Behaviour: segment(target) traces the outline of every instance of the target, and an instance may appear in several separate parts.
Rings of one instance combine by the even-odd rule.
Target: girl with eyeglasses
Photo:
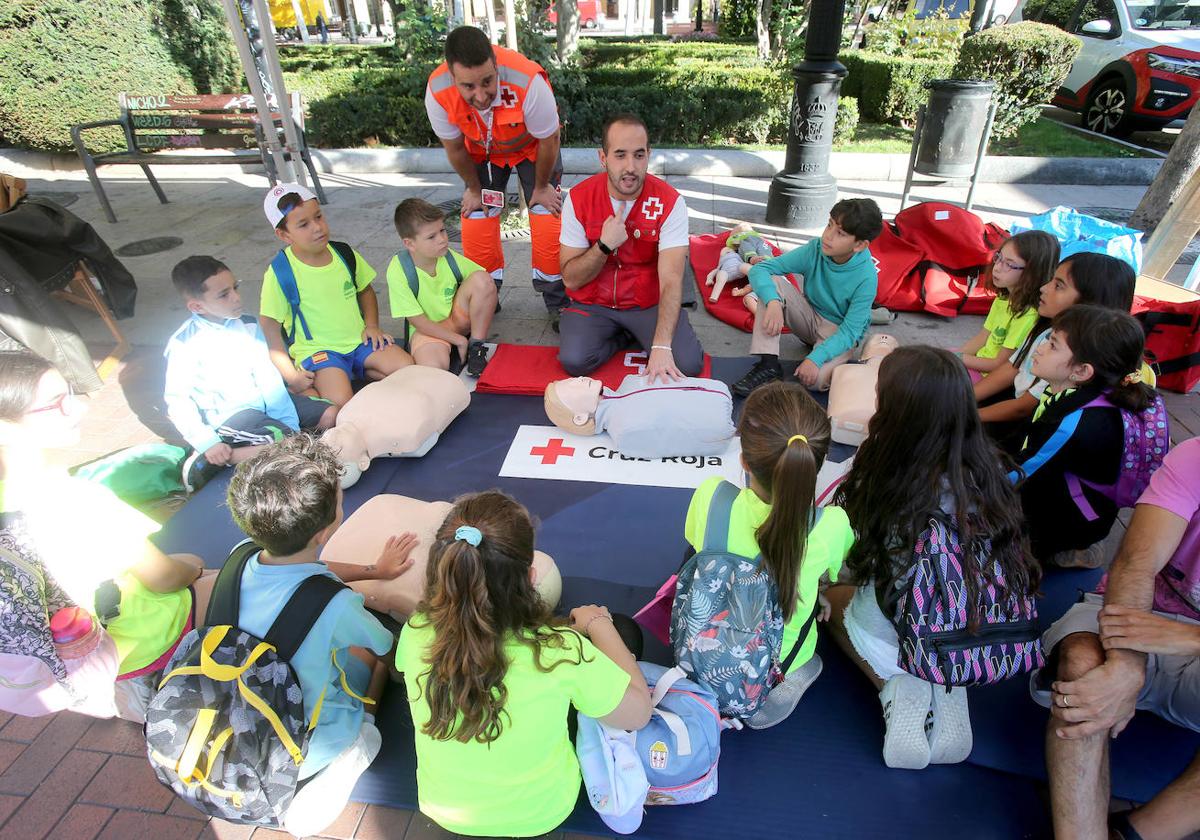
[[[973,381],[977,382],[1006,363],[1027,338],[1038,319],[1037,307],[1041,288],[1052,277],[1059,253],[1059,242],[1050,234],[1040,231],[1026,231],[1018,234],[1006,241],[994,256],[990,284],[996,296],[981,330],[960,349],[963,361],[970,372]]]
[[[47,580],[45,592],[55,594],[47,609],[57,608],[62,599],[92,614],[116,644],[119,661],[115,707],[122,716],[140,723],[156,676],[193,623],[196,607],[203,609],[215,575],[201,579],[203,560],[192,555],[165,555],[147,539],[160,525],[122,502],[104,486],[75,478],[49,464],[49,451],[77,445],[86,408],[59,372],[42,358],[23,352],[0,352],[0,543],[26,567],[35,567]],[[17,620],[31,593],[4,591],[0,599],[25,599],[0,605],[0,653],[19,653],[30,628]]]

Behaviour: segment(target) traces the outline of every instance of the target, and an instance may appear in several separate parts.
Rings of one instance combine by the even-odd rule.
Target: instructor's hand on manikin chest
[[[626,202],[621,202],[620,215],[611,215],[603,224],[600,239],[608,248],[615,250],[625,243],[629,237],[625,223],[626,207]]]

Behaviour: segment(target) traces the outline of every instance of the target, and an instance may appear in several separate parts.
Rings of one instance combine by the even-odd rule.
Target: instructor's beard
[[[626,200],[631,200],[637,197],[643,188],[645,175],[630,171],[617,173],[615,176],[610,172],[608,176],[610,184],[613,192],[621,196]],[[622,179],[626,177],[630,177],[635,180],[631,188]]]

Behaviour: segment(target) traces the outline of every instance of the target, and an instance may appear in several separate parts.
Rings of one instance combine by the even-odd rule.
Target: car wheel
[[[1083,112],[1082,123],[1084,128],[1110,136],[1121,138],[1129,136],[1136,127],[1132,112],[1132,98],[1128,92],[1123,79],[1115,78],[1106,81],[1092,89],[1088,95]]]

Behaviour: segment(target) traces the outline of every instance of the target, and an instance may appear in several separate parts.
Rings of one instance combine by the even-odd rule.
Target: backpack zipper
[[[1026,644],[1035,641],[1038,637],[1036,622],[1030,618],[1016,621],[1002,622],[983,625],[974,634],[966,629],[959,629],[930,632],[927,636],[928,641],[934,650],[937,663],[942,674],[947,693],[952,689],[950,661],[950,653],[984,645],[989,642],[993,644]]]

